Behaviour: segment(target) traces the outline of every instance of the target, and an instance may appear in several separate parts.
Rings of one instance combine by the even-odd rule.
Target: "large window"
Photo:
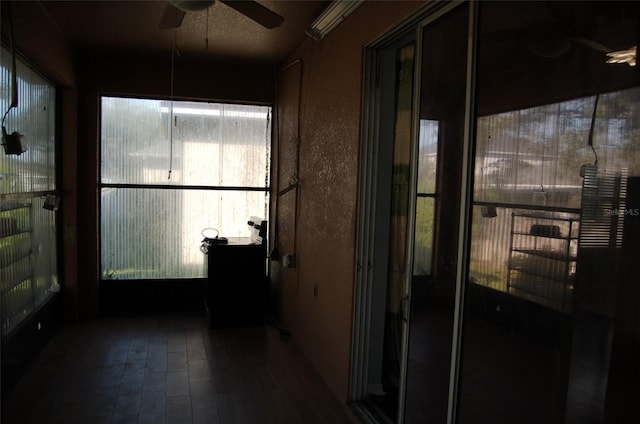
[[[205,257],[199,249],[203,228],[214,228],[223,237],[245,237],[249,235],[247,221],[252,216],[268,217],[271,131],[271,107],[264,106],[108,97],[103,97],[101,117],[101,264],[102,279],[141,279],[196,278],[205,277]]]
[[[58,289],[56,235],[56,214],[52,203],[47,203],[48,209],[43,208],[48,195],[53,196],[56,190],[55,114],[55,88],[19,58],[16,59],[15,77],[18,99],[17,107],[10,108],[14,92],[11,53],[1,48],[0,63],[0,106],[3,116],[2,127],[10,134],[16,132],[23,135],[23,146],[27,150],[19,154],[6,154],[4,148],[0,149],[0,284],[2,334],[3,340],[11,335],[27,317],[52,296]]]

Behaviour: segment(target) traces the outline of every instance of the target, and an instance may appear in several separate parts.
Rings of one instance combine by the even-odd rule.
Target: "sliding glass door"
[[[476,86],[474,198],[468,275],[465,299],[458,423],[490,422],[497,423],[596,423],[635,422],[640,419],[637,358],[640,354],[640,297],[637,291],[639,222],[637,182],[640,172],[640,76],[635,60],[640,24],[640,8],[636,2],[483,2],[479,4]]]
[[[459,156],[464,144],[466,96],[468,5],[441,7],[425,21],[419,20],[413,30],[394,35],[371,54],[369,65],[374,83],[371,89],[370,108],[371,127],[363,146],[364,161],[360,224],[361,242],[356,319],[352,395],[358,399],[358,408],[370,422],[424,422],[426,415],[441,423],[447,417],[456,283],[460,199],[442,193],[459,193],[461,184],[461,164]]]
[[[359,278],[361,318],[373,324],[360,333],[363,356],[353,358],[361,364],[354,379],[354,389],[360,393],[371,414],[381,420],[396,420],[403,407],[399,402],[402,398],[401,392],[404,387],[404,357],[406,353],[406,328],[408,310],[407,295],[409,274],[408,269],[411,209],[409,196],[413,126],[413,97],[415,54],[415,45],[413,32],[402,36],[383,47],[378,54],[369,58],[379,77],[381,90],[377,92],[377,102],[382,109],[371,111],[376,127],[375,139],[365,146],[363,153],[375,171],[365,167],[361,170],[371,176],[361,201],[369,205],[363,212],[360,230],[371,246],[370,250],[361,252],[361,261],[369,263],[373,266],[362,268]]]
[[[457,272],[460,218],[463,161],[461,160],[465,142],[465,113],[467,101],[467,67],[469,6],[463,5],[426,21],[421,31],[419,93],[419,124],[413,165],[417,176],[414,192],[416,197],[415,208],[414,266],[411,282],[411,313],[409,327],[408,355],[406,359],[407,375],[405,423],[445,423],[447,418],[457,285]]]
[[[415,62],[408,186],[408,214],[399,226],[396,198],[388,191],[389,215],[372,222],[363,214],[360,222],[372,224],[368,238],[360,238],[360,251],[378,253],[359,257],[363,279],[358,280],[354,346],[354,377],[362,367],[357,355],[379,334],[387,336],[394,327],[386,317],[396,304],[404,324],[397,363],[398,387],[394,392],[382,384],[382,394],[393,393],[392,407],[382,418],[373,412],[388,404],[367,404],[356,378],[352,387],[352,395],[366,422],[429,423],[599,423],[640,422],[640,325],[640,290],[636,280],[640,272],[640,79],[636,60],[640,23],[640,5],[635,2],[469,2],[431,8],[415,23]],[[375,183],[367,189],[380,198],[383,188],[396,189],[397,173],[363,173],[363,182],[375,175]],[[365,138],[382,150],[386,144],[380,119],[365,129]],[[384,96],[370,96],[367,106],[384,119],[395,119],[396,114],[376,105]],[[366,303],[365,289],[384,294],[381,302]],[[390,278],[395,270],[408,272],[398,285]],[[372,46],[372,56],[383,59],[384,46]],[[398,234],[406,236],[406,244],[398,243]],[[385,93],[384,84],[374,89]]]

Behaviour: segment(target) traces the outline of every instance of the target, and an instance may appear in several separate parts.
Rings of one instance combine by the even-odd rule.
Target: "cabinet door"
[[[266,294],[265,257],[262,246],[256,245],[219,245],[210,247],[208,255],[208,277],[206,291],[206,303],[210,327],[229,327],[253,325],[260,325],[264,320],[264,314]]]

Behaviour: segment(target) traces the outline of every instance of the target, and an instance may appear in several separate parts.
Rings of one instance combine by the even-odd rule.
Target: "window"
[[[271,107],[265,106],[111,97],[103,97],[101,105],[101,270],[103,279],[143,279],[196,278],[205,277],[205,257],[199,249],[204,228],[215,228],[223,237],[248,237],[247,220],[252,216],[268,217],[271,137]]]
[[[55,195],[56,186],[55,109],[55,88],[20,59],[16,57],[16,73],[18,97],[18,106],[10,109],[12,90],[11,54],[2,48],[0,58],[0,106],[3,116],[2,124],[8,133],[17,132],[25,137],[23,143],[27,150],[19,155],[5,153],[4,149],[0,149],[0,284],[2,333],[3,339],[10,337],[14,330],[42,304],[53,296],[58,287],[56,236],[56,213],[51,209],[43,209],[47,195]]]
[[[413,275],[430,275],[432,266],[434,214],[436,203],[437,159],[438,147],[438,121],[421,119],[419,132],[418,171],[416,213],[416,218]]]

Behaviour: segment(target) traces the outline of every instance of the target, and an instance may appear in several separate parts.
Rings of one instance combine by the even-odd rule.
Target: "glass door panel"
[[[640,24],[640,8],[638,2],[480,2],[477,57],[474,195],[468,282],[466,286],[457,423],[597,423],[639,422],[640,292],[637,285],[640,230],[638,207],[640,166],[640,76],[635,60]]]
[[[446,423],[447,415],[450,368],[451,364],[458,235],[461,181],[462,172],[460,154],[464,141],[469,6],[465,4],[457,7],[426,24],[422,30],[418,146],[414,163],[417,167],[413,275],[411,283],[411,313],[409,323],[409,334],[404,423]]]

